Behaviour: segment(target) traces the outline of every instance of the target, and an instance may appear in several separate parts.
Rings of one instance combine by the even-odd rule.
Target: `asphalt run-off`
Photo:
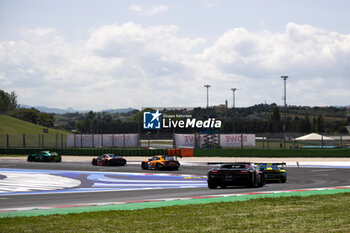
[[[128,161],[128,166],[122,167],[100,167],[92,166],[88,158],[84,162],[67,161],[60,163],[29,163],[22,159],[1,159],[0,178],[0,217],[31,216],[54,214],[78,213],[92,211],[115,210],[128,210],[176,205],[212,203],[210,202],[241,201],[254,198],[290,196],[296,195],[302,196],[339,193],[350,191],[348,178],[350,174],[350,161],[287,161],[288,181],[284,184],[270,184],[258,189],[236,188],[211,190],[207,188],[206,173],[210,167],[205,161],[181,161],[181,169],[177,171],[145,171],[140,168],[140,161]]]
[[[136,190],[182,188],[189,188],[206,187],[206,177],[182,174],[172,174],[160,173],[156,174],[150,173],[133,173],[111,172],[66,171],[46,170],[12,169],[0,168],[0,196],[9,195],[37,194],[60,193],[94,192]]]

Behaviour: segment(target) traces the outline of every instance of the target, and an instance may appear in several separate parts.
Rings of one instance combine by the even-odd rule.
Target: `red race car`
[[[127,160],[118,155],[112,154],[102,154],[97,158],[93,158],[92,163],[92,165],[99,166],[125,166],[127,162],[125,161]]]

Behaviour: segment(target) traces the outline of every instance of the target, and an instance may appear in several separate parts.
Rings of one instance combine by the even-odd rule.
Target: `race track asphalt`
[[[62,193],[19,195],[4,195],[0,196],[0,209],[14,209],[38,207],[79,205],[84,204],[150,200],[169,198],[180,198],[240,193],[267,191],[278,191],[302,189],[315,188],[323,188],[350,185],[349,176],[350,178],[350,169],[338,168],[307,168],[287,167],[288,179],[286,183],[271,183],[261,188],[248,188],[236,187],[225,189],[208,189],[207,187],[154,189],[144,190],[120,191],[96,192]],[[0,162],[0,168],[21,169],[71,171],[112,172],[139,173],[143,173],[147,172],[157,174],[161,173],[172,174],[188,174],[196,176],[206,176],[210,167],[206,166],[202,163],[193,163],[182,166],[179,171],[146,171],[141,169],[138,162],[132,162],[124,167],[100,167],[92,166],[89,161],[77,162],[70,161],[58,163],[31,163],[21,160],[2,159]]]

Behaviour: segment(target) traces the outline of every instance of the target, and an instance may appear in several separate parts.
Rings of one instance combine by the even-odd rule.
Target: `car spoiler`
[[[221,165],[225,164],[230,165],[247,164],[253,164],[250,162],[207,162],[207,165]]]
[[[280,163],[254,163],[257,165],[279,165],[286,166],[286,163],[284,162]]]

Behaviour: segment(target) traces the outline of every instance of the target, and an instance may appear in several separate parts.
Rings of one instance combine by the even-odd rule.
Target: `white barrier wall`
[[[195,134],[175,134],[175,143],[176,147],[189,148],[194,148],[195,146],[196,137]]]
[[[218,134],[216,135],[220,138],[219,139],[220,146],[224,148],[227,147],[255,146],[256,144],[255,134],[242,134],[244,135],[238,134]],[[202,146],[204,137],[204,134],[197,135],[195,134],[175,134],[175,143],[176,147],[180,148],[188,148],[186,147],[194,148],[196,144],[196,136],[200,147]]]
[[[239,147],[243,145],[243,146],[255,146],[256,144],[255,134],[220,134],[220,146],[223,147]],[[243,140],[243,144],[242,143]]]
[[[138,141],[139,139],[138,134],[73,134],[67,136],[67,146],[70,147],[137,147],[138,145]]]

